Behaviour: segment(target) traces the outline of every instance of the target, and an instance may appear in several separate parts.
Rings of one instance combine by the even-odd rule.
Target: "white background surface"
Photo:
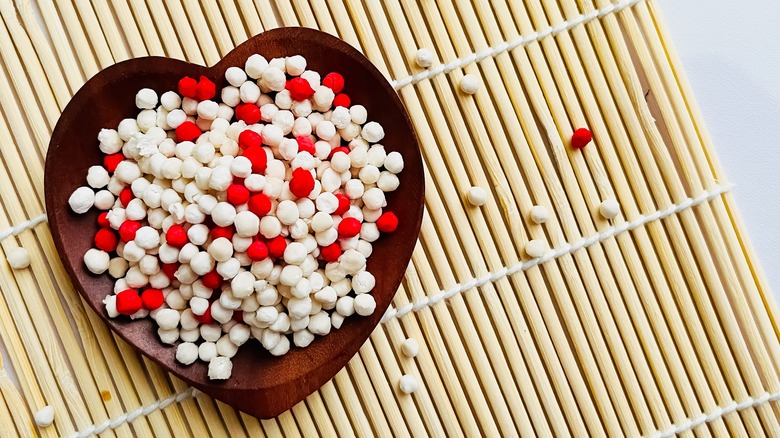
[[[780,237],[777,231],[780,220],[780,0],[659,0],[662,12],[713,140],[728,181],[736,184],[735,192],[740,212],[776,298],[780,302]]]

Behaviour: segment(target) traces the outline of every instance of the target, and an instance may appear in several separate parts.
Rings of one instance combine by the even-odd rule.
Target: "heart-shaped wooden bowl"
[[[256,417],[269,418],[286,411],[334,376],[358,350],[379,322],[399,286],[417,240],[423,213],[424,176],[416,136],[404,107],[394,90],[383,76],[362,54],[346,43],[325,33],[305,28],[280,28],[255,36],[236,48],[212,68],[161,57],[151,57],[128,60],[107,68],[88,81],[76,94],[67,106],[57,124],[48,149],[45,172],[46,207],[52,233],[61,258],[77,289],[89,304],[119,336],[157,363],[203,392]],[[102,301],[112,290],[113,282],[108,275],[94,276],[85,268],[82,257],[93,245],[93,237],[97,229],[97,210],[78,216],[68,208],[68,197],[78,187],[84,185],[88,167],[102,163],[102,155],[98,148],[97,135],[101,128],[115,128],[123,118],[137,116],[134,96],[139,89],[149,87],[160,93],[176,89],[180,77],[204,75],[216,82],[218,89],[226,85],[224,73],[229,66],[243,66],[246,59],[255,52],[271,58],[300,54],[307,59],[309,68],[324,74],[333,71],[343,74],[351,100],[368,108],[369,120],[379,121],[385,129],[386,136],[382,142],[389,151],[400,151],[405,161],[399,189],[388,196],[388,210],[396,213],[401,222],[395,233],[382,236],[375,244],[367,266],[377,279],[373,294],[378,304],[375,313],[369,317],[351,316],[341,328],[316,339],[307,349],[294,348],[284,357],[272,357],[255,340],[242,347],[234,358],[232,377],[226,381],[210,381],[207,377],[207,365],[200,361],[185,367],[174,360],[175,348],[161,343],[151,319],[132,321],[124,317],[113,319],[107,317]]]

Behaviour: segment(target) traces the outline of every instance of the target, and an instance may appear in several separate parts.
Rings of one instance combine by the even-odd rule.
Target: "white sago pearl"
[[[245,81],[239,88],[239,95],[242,102],[246,103],[250,103],[254,104],[260,98],[261,91],[257,84],[251,81]]]
[[[138,126],[141,132],[145,132],[152,128],[156,126],[157,116],[156,111],[150,109],[146,109],[139,112],[137,119]]]
[[[300,267],[293,265],[288,265],[283,267],[281,272],[280,279],[281,284],[288,286],[292,286],[296,284],[300,281],[303,276],[303,273]]]
[[[231,66],[226,70],[225,75],[225,79],[233,86],[238,87],[244,83],[247,79],[247,75],[243,69],[235,66]]]
[[[260,221],[260,232],[265,238],[270,239],[275,237],[280,234],[282,229],[282,225],[278,218],[273,216],[264,216]]]
[[[198,347],[195,343],[185,342],[178,345],[176,352],[176,357],[177,361],[185,365],[189,365],[193,363],[197,360],[198,356]]]
[[[212,210],[211,215],[212,219],[216,225],[223,227],[233,224],[236,216],[236,211],[234,206],[226,202],[219,202]]]
[[[296,55],[285,58],[285,63],[286,71],[289,75],[294,76],[298,76],[302,74],[305,70],[307,65],[306,60],[303,56],[299,55]]]
[[[399,381],[399,388],[402,392],[406,394],[410,394],[414,392],[418,389],[419,385],[416,378],[414,376],[406,374],[401,377]]]
[[[161,342],[165,344],[174,345],[179,339],[179,330],[175,328],[173,329],[166,329],[158,328],[157,333],[159,338]],[[148,312],[144,309],[140,309],[137,313],[130,316],[132,320],[133,319],[141,318],[145,317]]]
[[[220,356],[216,356],[209,362],[208,371],[208,375],[209,379],[214,380],[224,380],[230,377],[232,373],[232,369],[233,365],[229,358]]]
[[[199,224],[204,222],[206,217],[204,213],[199,209],[197,204],[191,204],[184,208],[184,217],[187,222],[193,224]]]
[[[171,111],[180,107],[181,103],[181,97],[176,92],[172,91],[167,91],[161,95],[160,100],[162,107],[168,111]]]
[[[54,421],[55,412],[52,406],[47,405],[39,410],[34,414],[34,419],[37,426],[42,427],[47,427],[51,425]]]
[[[95,198],[94,205],[97,209],[102,210],[108,210],[114,206],[115,198],[113,194],[107,190],[101,190],[95,193]]]
[[[249,57],[245,63],[244,68],[245,71],[248,76],[253,79],[259,79],[262,75],[264,71],[268,68],[268,62],[262,55],[254,54]]]
[[[13,249],[7,253],[6,257],[8,262],[12,269],[22,269],[27,268],[30,264],[31,260],[28,252],[25,248],[19,247]]]
[[[321,85],[315,89],[315,94],[311,97],[314,103],[314,107],[320,112],[324,112],[330,109],[332,103],[335,96],[333,90],[327,87]]]
[[[285,73],[281,69],[274,66],[270,66],[262,73],[262,80],[270,90],[278,92],[284,90],[286,83],[286,77]]]
[[[421,48],[416,52],[415,59],[417,65],[423,68],[426,68],[431,66],[433,62],[434,58],[432,51],[426,48]]]
[[[466,94],[471,95],[475,94],[478,90],[480,83],[479,79],[476,75],[470,74],[466,74],[461,80],[459,85],[462,92]]]
[[[124,143],[120,137],[119,133],[115,130],[111,129],[102,129],[99,133],[97,138],[99,142],[99,147],[102,152],[108,155],[116,153],[120,151],[123,147]]]
[[[531,210],[529,216],[532,221],[537,224],[542,224],[546,222],[549,218],[549,213],[547,209],[543,206],[539,205],[534,205]]]
[[[348,108],[339,106],[332,111],[331,116],[330,122],[338,129],[343,129],[350,125],[352,121],[349,110]]]
[[[363,125],[367,120],[367,111],[365,107],[361,105],[352,105],[349,110],[352,121],[353,122],[359,125]]]
[[[356,296],[353,303],[355,311],[358,315],[365,316],[372,315],[376,307],[376,303],[374,297],[369,294],[361,294]]]
[[[323,140],[327,141],[333,139],[336,135],[336,128],[331,121],[323,121],[317,124],[316,132],[317,136]]]
[[[110,178],[110,176],[104,167],[100,166],[91,166],[88,170],[86,179],[89,186],[95,189],[100,189],[108,185]]]
[[[137,164],[133,162],[125,160],[119,163],[114,173],[114,174],[122,183],[129,184],[142,176],[141,172]]]
[[[70,207],[75,213],[82,214],[87,212],[95,203],[95,193],[90,187],[80,187],[73,191],[68,200]]]
[[[181,109],[174,109],[169,112],[166,117],[166,123],[173,129],[177,128],[187,120],[187,114]]]
[[[470,203],[475,206],[481,206],[485,204],[487,200],[487,195],[486,191],[482,188],[477,186],[472,186],[469,190],[467,194],[467,198]]]
[[[289,91],[290,90],[286,90],[286,89],[278,93],[277,93],[274,99],[274,102],[277,107],[281,109],[287,110],[291,108],[293,101]]]
[[[345,183],[344,187],[344,191],[347,196],[351,199],[356,199],[361,198],[364,194],[364,184],[358,179],[351,179]]]
[[[370,272],[366,271],[362,271],[353,276],[351,283],[352,288],[356,294],[362,294],[370,292],[374,289],[375,285],[375,278]]]
[[[377,182],[380,176],[380,172],[378,168],[372,165],[368,164],[360,170],[358,175],[360,180],[366,185],[373,184]]]
[[[241,101],[240,91],[238,86],[227,86],[222,89],[220,94],[222,102],[230,107],[234,107],[238,105]]]
[[[376,186],[381,190],[385,192],[390,192],[395,191],[399,187],[400,181],[398,177],[394,174],[388,171],[381,171],[379,178],[376,182]]]
[[[396,151],[388,153],[386,158],[384,162],[384,166],[386,170],[396,174],[400,173],[404,169],[404,164],[402,155]]]
[[[206,100],[199,102],[197,109],[198,116],[204,119],[209,120],[214,120],[217,116],[219,108],[219,104],[217,102],[210,100]]]
[[[192,257],[190,263],[190,267],[194,273],[201,276],[206,274],[213,270],[215,265],[215,260],[208,252],[204,251],[200,251]]]
[[[238,235],[244,237],[251,237],[256,235],[259,231],[260,219],[253,213],[249,211],[243,211],[238,213],[237,213],[233,221]]]
[[[383,127],[379,123],[371,121],[365,124],[362,129],[361,135],[367,142],[372,143],[376,143],[380,141],[384,138],[385,134]]]
[[[403,341],[401,347],[401,351],[404,355],[408,357],[413,358],[417,356],[419,352],[419,346],[418,341],[412,338],[408,338]]]
[[[607,199],[602,202],[599,207],[599,214],[606,219],[613,219],[617,217],[620,213],[620,205],[617,200],[613,199]]]
[[[309,318],[308,330],[314,334],[322,336],[326,335],[330,332],[331,326],[331,321],[330,317],[327,312],[320,311]]]
[[[349,154],[351,162],[351,166],[357,168],[361,168],[368,164],[368,156],[366,148],[354,148]]]
[[[324,193],[328,193],[333,192],[337,190],[341,187],[342,183],[341,178],[339,173],[332,168],[327,168],[323,173],[321,179],[321,187]],[[339,152],[336,156],[345,156],[347,155]],[[350,158],[346,158],[348,162]]]
[[[177,328],[180,320],[180,315],[179,311],[171,309],[159,309],[155,316],[155,320],[160,328],[166,330]]]
[[[135,99],[135,103],[137,108],[142,109],[152,109],[156,108],[158,102],[158,98],[157,93],[153,90],[149,88],[143,88],[136,93]]]
[[[528,255],[533,258],[538,258],[543,256],[546,250],[546,245],[544,241],[535,239],[530,241],[525,245],[525,250]]]
[[[85,253],[84,258],[85,265],[87,266],[88,270],[94,274],[101,274],[105,272],[108,268],[110,260],[108,253],[94,248],[92,248]]]
[[[329,212],[319,211],[312,218],[310,224],[313,232],[318,233],[327,230],[333,226],[333,220]]]
[[[293,201],[289,200],[286,200],[279,203],[277,207],[276,212],[277,217],[282,224],[287,225],[291,225],[296,222],[299,218],[299,213],[297,204]]]
[[[238,350],[238,346],[233,343],[230,339],[228,335],[224,335],[218,340],[216,344],[217,348],[217,353],[221,356],[225,357],[230,358],[234,357]]]
[[[219,262],[223,262],[228,260],[232,257],[233,253],[233,246],[231,241],[224,237],[220,237],[211,242],[211,243],[208,247],[208,253],[213,257],[215,261]]]
[[[341,173],[345,171],[349,170],[351,164],[351,160],[350,156],[342,152],[337,152],[331,159],[331,168],[336,172]]]
[[[128,118],[121,120],[117,127],[117,131],[122,141],[128,142],[133,135],[139,132],[139,127],[136,119],[132,118]]]
[[[308,81],[312,89],[316,90],[321,84],[321,80],[320,75],[318,72],[311,70],[307,70],[301,73],[300,77]]]
[[[354,304],[354,298],[349,296],[343,296],[337,300],[335,310],[336,308],[336,313],[346,317],[350,316],[355,313]]]
[[[315,337],[307,328],[302,330],[296,331],[293,334],[293,342],[297,347],[304,348],[310,345],[313,341]]]
[[[199,359],[205,362],[209,362],[217,356],[217,350],[216,343],[212,342],[202,342],[198,347],[198,355]]]

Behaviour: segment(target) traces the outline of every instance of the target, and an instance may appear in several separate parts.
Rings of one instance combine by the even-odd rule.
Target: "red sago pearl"
[[[177,248],[182,248],[188,241],[188,237],[184,229],[181,225],[175,224],[171,225],[166,233],[166,242],[167,244]]]
[[[205,325],[210,324],[214,322],[214,320],[211,314],[211,305],[209,305],[203,315],[194,315],[193,313],[194,318],[200,323]]]
[[[95,236],[94,241],[96,248],[106,252],[111,252],[116,250],[118,243],[118,238],[115,232],[108,228],[102,228],[98,230]]]
[[[252,172],[255,173],[261,174],[265,172],[267,165],[267,154],[261,147],[257,146],[251,146],[243,151],[241,155],[249,159],[252,164]]]
[[[253,261],[259,261],[263,260],[268,257],[269,253],[269,249],[267,245],[260,241],[254,241],[249,247],[246,252],[247,256]]]
[[[304,198],[309,196],[314,188],[315,185],[313,176],[310,171],[300,168],[293,170],[292,178],[289,183],[289,187],[292,194],[299,198]]]
[[[351,104],[351,100],[347,94],[342,93],[335,95],[333,102],[333,106],[336,107],[340,106],[344,107],[349,108]]]
[[[298,101],[303,101],[310,98],[314,94],[315,90],[314,90],[306,79],[299,77],[295,77],[288,81],[287,82],[286,87],[289,92],[293,100]]]
[[[250,196],[249,190],[244,185],[238,184],[231,184],[227,190],[227,201],[232,204],[237,206],[245,203],[249,200]]]
[[[127,289],[116,294],[116,309],[118,313],[125,315],[131,315],[139,311],[142,307],[142,301],[135,289]]]
[[[345,213],[349,210],[350,204],[350,199],[344,193],[340,193],[335,195],[339,203],[337,208],[333,214],[336,215],[341,215]]]
[[[227,238],[228,240],[232,239],[234,232],[232,225],[225,227],[216,226],[210,230],[210,234],[211,238],[215,240],[221,237]]]
[[[110,223],[107,217],[108,213],[109,212],[104,212],[100,213],[97,219],[97,221],[98,225],[104,228],[108,228],[110,227]]]
[[[253,104],[249,103],[242,103],[237,105],[235,109],[235,116],[237,120],[243,121],[249,125],[257,123],[261,120],[262,116],[260,108]]]
[[[134,239],[137,232],[142,226],[140,222],[130,220],[126,220],[120,225],[119,230],[120,239],[126,243]]]
[[[284,253],[287,246],[287,242],[283,236],[277,236],[269,241],[267,245],[268,247],[269,253],[272,257],[276,258],[283,257]]]
[[[377,219],[376,224],[379,231],[389,233],[394,232],[397,228],[399,222],[397,216],[392,212],[385,212]]]
[[[220,274],[216,270],[212,270],[214,271],[209,272],[201,277],[201,281],[203,285],[211,289],[216,289],[222,286],[224,280]]]
[[[253,213],[259,217],[262,217],[266,215],[270,212],[272,205],[270,200],[268,196],[263,193],[258,193],[253,195],[249,198],[248,205],[248,210]]]
[[[338,233],[340,238],[350,238],[358,235],[360,231],[361,227],[361,222],[355,218],[343,218],[338,226]]]
[[[326,75],[322,80],[322,85],[323,85],[329,88],[335,93],[339,93],[343,90],[344,86],[344,79],[342,75],[335,72],[331,72]]]
[[[134,195],[132,191],[129,187],[124,187],[121,191],[119,195],[119,198],[121,202],[124,207],[127,207],[134,197]]]
[[[196,94],[195,98],[198,100],[208,100],[213,98],[216,94],[216,85],[210,80],[204,76],[200,76],[199,80],[196,87]]]
[[[262,139],[261,135],[254,131],[249,129],[246,129],[239,134],[238,142],[241,149],[246,149],[252,147],[260,147],[262,144]]]
[[[161,269],[163,272],[169,279],[174,280],[175,278],[175,273],[180,266],[180,263],[176,262],[172,263],[167,263],[169,264],[164,263],[162,264]]]
[[[108,155],[104,157],[103,162],[104,166],[109,173],[114,173],[119,163],[121,163],[125,158],[122,153],[117,153],[115,154]]]
[[[304,152],[302,151],[308,152],[313,155],[315,154],[315,149],[314,142],[307,136],[297,136],[296,140],[298,144],[298,152]]]
[[[186,76],[180,80],[178,84],[178,88],[179,94],[183,96],[188,98],[195,99],[197,94],[197,87],[198,83],[195,79],[191,77]]]
[[[338,243],[333,243],[321,248],[320,255],[325,262],[337,262],[342,253],[342,251]]]
[[[143,291],[141,295],[141,299],[143,306],[147,310],[153,310],[157,309],[163,305],[164,301],[164,295],[162,291],[158,289],[151,289],[151,288]]]
[[[186,121],[178,126],[175,131],[176,137],[178,142],[187,141],[193,141],[197,139],[202,133],[196,124],[190,121]]]

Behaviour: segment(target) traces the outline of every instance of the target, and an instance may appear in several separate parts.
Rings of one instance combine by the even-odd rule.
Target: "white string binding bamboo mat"
[[[751,250],[702,121],[654,0],[258,0],[215,1],[175,0],[0,0],[0,247],[0,343],[9,354],[0,367],[0,436],[371,436],[772,436],[780,432],[780,346],[771,295]],[[54,124],[73,92],[102,68],[130,57],[158,54],[210,65],[248,37],[269,28],[297,25],[318,28],[342,38],[366,54],[397,88],[416,127],[426,165],[426,210],[420,240],[394,304],[359,354],[332,381],[277,419],[258,421],[195,392],[117,340],[75,293],[59,261],[43,213],[43,159]],[[32,254],[31,268],[12,271],[4,255],[20,245]],[[567,147],[574,128],[590,127],[596,142],[580,152]],[[488,203],[480,209],[470,206],[463,196],[473,184],[491,189]],[[623,214],[610,222],[599,217],[598,204],[605,198],[619,199]],[[544,239],[551,249],[543,258],[530,260],[522,250],[529,239]],[[38,429],[31,417],[45,404],[55,407],[54,426]],[[466,73],[479,76],[483,85],[473,97],[459,92],[457,85]],[[426,71],[412,61],[420,46],[433,50],[438,61]],[[401,374],[412,374],[421,382],[419,391],[407,396],[397,388]],[[543,227],[527,219],[534,204],[546,205],[553,215]],[[411,360],[398,352],[407,336],[420,341],[421,353]]]

